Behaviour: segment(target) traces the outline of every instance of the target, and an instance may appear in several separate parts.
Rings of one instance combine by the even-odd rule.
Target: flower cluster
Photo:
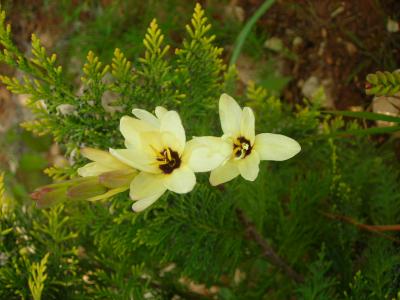
[[[253,181],[257,178],[260,160],[270,160],[281,161],[291,158],[301,150],[300,145],[294,140],[283,135],[267,133],[255,134],[255,118],[252,109],[248,107],[242,109],[233,98],[226,94],[222,94],[219,103],[219,113],[223,135],[219,137],[209,136],[195,137],[188,141],[180,117],[176,111],[169,111],[162,107],[156,107],[154,115],[145,110],[135,108],[132,112],[135,117],[123,116],[120,121],[120,130],[125,140],[125,149],[110,149],[109,153],[94,149],[86,148],[81,151],[84,156],[93,161],[78,170],[79,176],[92,178],[96,184],[100,183],[104,189],[101,193],[96,189],[97,195],[91,195],[90,200],[96,200],[103,199],[130,188],[130,197],[134,202],[132,209],[138,212],[147,208],[163,195],[167,190],[182,194],[192,191],[196,183],[195,173],[211,171],[209,180],[211,185],[216,186],[231,180],[240,174],[246,180]],[[36,195],[36,201],[42,195],[40,190]],[[77,189],[87,195],[82,189]]]

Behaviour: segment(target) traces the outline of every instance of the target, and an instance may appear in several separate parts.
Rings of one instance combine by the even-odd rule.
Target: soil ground
[[[257,24],[257,30],[264,30],[271,36],[281,38],[286,47],[296,54],[297,60],[286,60],[284,72],[294,78],[284,92],[284,98],[291,102],[298,102],[302,97],[300,81],[304,82],[312,76],[328,83],[328,89],[333,101],[333,106],[337,109],[348,109],[353,106],[367,107],[373,98],[365,96],[364,88],[366,74],[380,70],[394,71],[400,64],[400,32],[388,32],[387,25],[389,18],[398,22],[400,18],[400,1],[394,0],[379,1],[375,0],[343,1],[337,0],[285,0],[276,2]],[[262,4],[263,0],[242,0],[238,4],[244,8],[247,16],[251,15],[258,6]]]

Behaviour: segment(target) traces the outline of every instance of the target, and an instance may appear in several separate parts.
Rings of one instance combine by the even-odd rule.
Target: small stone
[[[112,115],[116,113],[117,112],[122,112],[124,107],[115,105],[114,104],[119,96],[115,93],[110,91],[105,91],[107,92],[104,92],[101,100],[102,108],[103,106],[104,110]]]
[[[393,20],[389,18],[388,17],[387,25],[386,27],[388,32],[394,33],[399,32],[400,28],[400,25],[398,21]]]
[[[327,37],[328,33],[326,29],[324,28],[322,28],[321,31],[321,35],[325,40]]]
[[[372,103],[372,108],[373,112],[396,117],[400,116],[400,110],[399,112],[400,103],[400,99],[396,97],[380,96],[379,97],[375,97]],[[396,124],[392,122],[382,121],[376,121],[378,127],[386,127],[395,125]]]
[[[326,41],[322,41],[320,44],[317,55],[321,57],[322,55],[323,57],[323,55],[325,51],[326,45]]]
[[[357,50],[357,48],[354,44],[350,42],[346,42],[345,45],[347,52],[351,55],[352,55],[356,54]]]
[[[292,44],[294,48],[297,48],[303,44],[303,39],[299,36],[297,36],[293,39]]]
[[[283,43],[281,39],[277,37],[271,37],[271,38],[266,40],[264,44],[264,47],[268,49],[273,51],[280,52],[284,47]]]
[[[304,83],[301,87],[301,91],[306,98],[312,101],[316,101],[320,102],[322,107],[330,108],[334,108],[334,99],[332,94],[332,90],[334,85],[331,79],[325,79],[321,80],[315,76],[310,76]]]
[[[243,8],[237,5],[229,5],[225,7],[225,15],[230,18],[235,19],[241,23],[243,23],[245,19],[245,12]]]
[[[61,104],[56,107],[57,112],[61,115],[65,116],[70,115],[77,114],[75,106],[70,104]]]
[[[334,10],[331,14],[331,18],[334,18],[339,15],[345,11],[345,9],[343,5],[340,5],[339,7]]]
[[[311,99],[316,90],[319,88],[320,84],[318,78],[314,76],[311,76],[305,81],[302,87],[302,93],[306,98]]]

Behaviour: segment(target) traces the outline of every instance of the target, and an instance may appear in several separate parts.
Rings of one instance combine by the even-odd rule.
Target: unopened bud
[[[124,186],[128,186],[137,174],[137,172],[133,169],[124,169],[120,170],[112,171],[104,173],[99,176],[99,182],[103,185],[108,188],[116,188]]]
[[[73,185],[67,189],[67,197],[72,200],[86,200],[89,198],[100,195],[106,192],[107,192],[107,188],[100,183],[98,177],[85,177],[86,180],[82,182]]]
[[[30,194],[31,198],[35,201],[38,208],[46,208],[56,204],[67,199],[66,190],[67,192],[67,186],[55,186],[50,185],[39,188],[32,193]]]

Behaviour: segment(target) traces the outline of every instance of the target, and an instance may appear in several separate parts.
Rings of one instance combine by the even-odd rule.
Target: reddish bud
[[[35,201],[38,208],[46,208],[54,205],[62,201],[66,200],[66,186],[56,187],[58,186],[54,186],[48,185],[50,186],[45,186],[40,188],[36,190],[30,194],[31,198]]]

